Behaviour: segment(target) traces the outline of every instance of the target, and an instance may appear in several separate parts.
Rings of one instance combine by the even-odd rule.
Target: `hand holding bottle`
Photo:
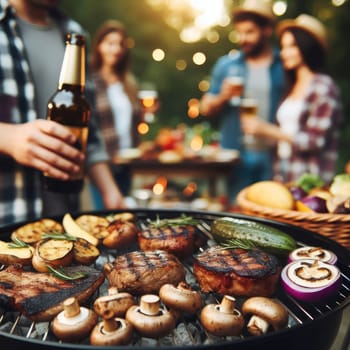
[[[8,153],[19,163],[25,166],[33,167],[43,172],[50,174],[50,176],[64,180],[68,179],[70,175],[79,172],[80,166],[84,159],[84,154],[74,147],[76,138],[72,132],[67,128],[55,122],[41,119],[23,124],[8,125],[9,130],[5,131],[8,138],[6,142],[8,149]]]

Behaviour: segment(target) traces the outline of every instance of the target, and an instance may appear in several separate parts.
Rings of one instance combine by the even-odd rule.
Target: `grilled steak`
[[[105,264],[104,270],[110,285],[117,287],[118,291],[123,291],[131,293],[135,295],[140,295],[148,293],[158,293],[159,289],[163,284],[170,283],[176,285],[185,278],[185,271],[183,266],[177,258],[169,252],[159,250],[155,251],[133,251],[117,257],[112,264]]]
[[[41,273],[25,271],[20,267],[12,265],[8,267],[4,270],[0,271],[0,306],[19,311],[29,318],[34,321],[49,321],[63,309],[63,301],[69,297],[75,296],[78,300],[81,303],[88,299],[104,281],[104,276],[102,272],[98,271],[93,268],[84,266],[65,267],[66,274],[73,275],[78,272],[86,273],[88,277],[70,281],[63,280],[47,273]]]
[[[145,251],[152,250],[165,250],[178,256],[179,257],[185,257],[190,255],[193,253],[195,246],[196,232],[196,228],[191,225],[186,225],[182,226],[171,226],[159,228],[155,227],[151,227],[138,233],[138,241],[140,248]]]
[[[260,250],[224,249],[216,247],[212,247],[194,257],[194,274],[203,292],[216,292],[223,295],[227,294],[235,296],[269,296],[273,295],[276,289],[280,274],[281,268],[277,258]]]

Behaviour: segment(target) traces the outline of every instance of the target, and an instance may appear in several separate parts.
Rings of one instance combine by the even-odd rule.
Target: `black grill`
[[[319,246],[333,251],[338,257],[338,263],[342,276],[342,285],[338,292],[325,302],[315,303],[306,303],[298,301],[288,295],[279,287],[276,296],[289,310],[289,323],[286,329],[257,337],[247,336],[222,338],[207,334],[196,317],[184,318],[180,320],[177,327],[170,335],[157,340],[140,338],[137,334],[134,335],[132,344],[113,348],[141,347],[145,349],[153,349],[157,347],[167,349],[182,349],[186,347],[196,349],[234,349],[255,349],[259,346],[265,346],[270,349],[294,349],[303,348],[303,344],[309,349],[329,349],[339,328],[343,309],[350,304],[350,252],[337,243],[315,233],[290,225],[268,220],[238,215],[188,211],[185,213],[200,220],[199,229],[206,237],[210,236],[210,225],[213,220],[224,215],[228,215],[248,219],[267,224],[284,231],[294,237],[297,241],[299,246],[306,245]],[[16,312],[4,312],[0,313],[0,341],[3,346],[8,346],[12,349],[27,347],[25,349],[99,349],[104,347],[91,346],[87,340],[77,344],[64,343],[57,341],[51,331],[49,323],[38,323],[32,322],[22,315]],[[158,216],[162,218],[179,217],[184,212],[171,210],[135,210],[134,213],[137,217],[137,224],[141,227],[145,225],[147,219],[155,220]],[[190,257],[183,262],[187,272],[186,279],[194,288],[198,288],[192,272],[192,261]],[[96,263],[97,267],[101,269],[105,262],[112,261],[114,257],[111,251],[102,249],[101,256]],[[24,223],[0,228],[0,239],[8,240],[12,231]],[[219,302],[221,297],[217,295],[209,294],[204,296],[206,303]],[[107,281],[93,298],[107,294]],[[109,212],[97,213],[106,216]],[[238,304],[243,301],[238,298]]]

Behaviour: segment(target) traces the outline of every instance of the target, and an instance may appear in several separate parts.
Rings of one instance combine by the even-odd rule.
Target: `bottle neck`
[[[65,51],[61,70],[59,80],[59,88],[61,88],[65,85],[75,86],[79,86],[81,90],[84,90],[85,84],[85,47],[77,45],[67,44]]]

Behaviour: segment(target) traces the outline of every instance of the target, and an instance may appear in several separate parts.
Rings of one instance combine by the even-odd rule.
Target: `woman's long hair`
[[[305,63],[313,73],[322,73],[325,71],[326,55],[326,51],[317,40],[310,34],[304,30],[299,28],[289,28],[285,30],[290,32],[293,36],[300,51],[303,59]],[[286,76],[286,94],[289,93],[296,80],[296,75],[295,70],[289,70],[285,72]]]
[[[127,33],[125,27],[121,22],[114,20],[108,20],[99,28],[94,37],[92,48],[91,65],[93,70],[97,71],[101,68],[102,64],[102,58],[100,53],[98,47],[107,35],[114,32],[118,33],[122,36],[124,44],[124,53],[121,59],[117,61],[114,67],[115,72],[122,78],[124,78],[129,68],[130,62],[130,51],[127,45]]]
[[[113,68],[114,71],[124,86],[125,91],[133,103],[137,103],[137,84],[135,79],[133,75],[130,71],[130,67],[131,55],[130,50],[127,44],[128,35],[125,27],[122,22],[115,20],[107,20],[97,31],[94,37],[92,46],[91,65],[93,71],[98,72],[102,66],[103,63],[101,54],[99,51],[98,47],[107,35],[115,32],[121,34],[123,39],[124,47],[124,53],[121,58],[115,64]]]

